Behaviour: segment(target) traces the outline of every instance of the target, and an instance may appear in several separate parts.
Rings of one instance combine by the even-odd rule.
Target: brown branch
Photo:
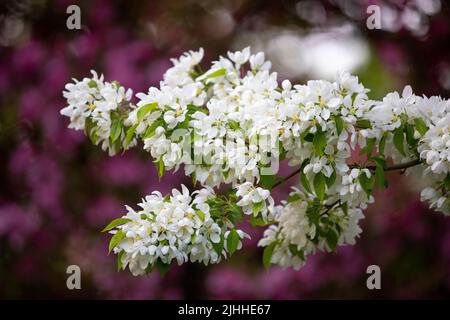
[[[301,169],[302,168],[298,168],[298,169],[292,172],[287,176],[281,179],[275,183],[272,187],[272,189],[284,183],[291,178],[299,173],[300,173]]]
[[[406,169],[410,167],[412,167],[422,163],[422,160],[418,159],[417,159],[404,163],[396,164],[386,168],[385,171],[390,171]],[[284,183],[291,178],[301,172],[301,168],[298,168],[285,177],[276,182],[272,187],[272,189]],[[376,169],[376,166],[368,166],[364,168],[366,168],[373,171]],[[359,168],[359,166],[355,165],[351,165],[348,167],[353,168]]]
[[[417,159],[407,162],[398,164],[396,164],[386,168],[385,171],[388,171],[401,170],[405,169],[421,164],[423,160]],[[367,166],[364,168],[366,168],[373,171],[376,170],[376,166]],[[351,165],[350,168],[359,168],[359,166],[357,165]]]

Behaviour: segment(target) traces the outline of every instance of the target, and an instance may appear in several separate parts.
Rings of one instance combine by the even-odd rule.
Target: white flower
[[[235,63],[237,68],[244,64],[249,60],[250,56],[250,48],[248,47],[240,51],[232,52],[228,52],[228,55],[231,60]]]
[[[103,81],[103,75],[99,77],[96,72],[92,70],[93,78],[85,78],[81,81],[74,80],[75,84],[66,84],[66,91],[62,93],[67,100],[68,106],[64,108],[60,111],[61,114],[70,117],[70,121],[69,128],[73,128],[76,130],[87,130],[90,137],[94,137],[93,142],[96,144],[101,144],[103,150],[108,150],[110,155],[115,154],[118,150],[109,141],[112,123],[111,113],[122,108],[132,108],[130,103],[132,92],[130,89],[127,90],[115,82],[111,83]],[[92,124],[88,129],[86,126],[86,118],[92,120]],[[119,141],[121,147],[124,135],[120,134]],[[134,138],[129,145],[133,145],[137,142]]]
[[[186,52],[181,56],[177,59],[171,59],[174,66],[166,71],[164,75],[164,79],[163,84],[173,88],[186,85],[191,83],[194,81],[191,75],[194,67],[200,63],[203,57],[204,53],[203,47],[196,51],[192,51]]]
[[[259,187],[255,187],[251,182],[246,182],[237,186],[236,194],[240,199],[237,203],[238,206],[242,207],[244,214],[257,216],[255,215],[261,214],[261,215],[265,221],[273,219],[275,210],[274,201],[270,194],[270,191]]]
[[[421,193],[421,201],[429,202],[430,207],[445,214],[446,215],[450,215],[450,200],[448,194],[448,189],[446,193],[443,193],[443,188],[432,187],[428,187],[423,189]]]
[[[418,150],[420,153],[420,157],[425,160],[431,171],[436,174],[447,173],[449,172],[450,164],[450,115],[447,115],[439,119],[432,119],[434,120],[430,127],[421,140],[422,143],[419,145]]]
[[[334,81],[312,80],[300,85],[294,85],[288,80],[280,81],[262,52],[252,54],[249,47],[218,58],[205,72],[198,66],[203,57],[203,49],[187,52],[172,61],[173,65],[165,74],[158,88],[152,87],[145,93],[137,93],[137,107],[130,103],[132,93],[115,82],[106,82],[93,71],[92,76],[66,85],[63,94],[68,104],[60,113],[70,118],[69,128],[85,130],[90,139],[112,155],[120,149],[135,145],[138,139],[144,140],[143,147],[164,170],[183,169],[205,188],[190,194],[185,186],[167,197],[155,192],[140,203],[138,212],[128,207],[127,222],[112,230],[122,238],[114,250],[119,253],[122,265],[128,266],[133,274],[144,274],[157,263],[186,262],[216,263],[228,254],[227,239],[233,226],[220,215],[224,208],[219,207],[212,188],[230,184],[236,191],[231,197],[246,215],[252,215],[252,221],[257,223],[260,216],[267,224],[275,223],[266,230],[258,245],[274,247],[271,263],[298,268],[305,263],[306,257],[317,249],[329,251],[338,245],[353,244],[361,232],[359,222],[363,217],[362,210],[374,200],[368,186],[380,172],[372,170],[379,161],[400,164],[417,159],[423,162],[424,173],[432,177],[433,183],[422,191],[422,200],[429,202],[431,208],[450,214],[450,197],[447,190],[450,171],[450,101],[437,97],[421,97],[414,95],[410,86],[406,86],[401,94],[394,92],[387,94],[381,101],[369,100],[368,91],[356,77],[344,72],[337,73]],[[288,200],[276,207],[270,191],[256,185],[281,156],[301,174],[301,190],[295,190]],[[351,164],[353,154],[369,146],[373,142],[373,152],[361,166]],[[324,199],[316,199],[321,186]],[[238,229],[241,241],[247,235]]]
[[[187,108],[184,104],[183,106],[177,105],[173,105],[170,110],[169,110],[165,112],[163,117],[165,122],[166,122],[169,129],[172,129],[176,127],[178,123],[180,123],[184,121],[187,110]]]
[[[136,211],[127,206],[127,215],[122,217],[129,220],[114,229],[111,233],[121,232],[124,236],[114,248],[114,253],[120,254],[121,263],[124,269],[128,266],[133,275],[141,275],[147,272],[159,261],[165,264],[170,264],[174,259],[180,265],[188,261],[208,263],[218,263],[222,256],[226,257],[227,249],[225,241],[223,252],[216,252],[212,244],[220,242],[222,237],[226,239],[230,231],[220,227],[211,217],[208,206],[200,206],[215,196],[210,189],[203,189],[191,194],[183,184],[181,191],[174,189],[168,198],[163,197],[159,192],[155,192],[148,196],[139,204],[140,210]],[[249,235],[240,230],[236,230],[241,240]],[[241,241],[239,241],[238,250],[242,247]]]

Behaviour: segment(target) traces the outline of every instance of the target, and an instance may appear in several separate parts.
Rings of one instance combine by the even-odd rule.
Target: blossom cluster
[[[155,267],[162,271],[175,260],[180,265],[186,262],[218,263],[221,259],[226,257],[242,247],[242,239],[249,236],[241,230],[233,229],[229,230],[221,216],[212,216],[208,201],[215,197],[213,190],[205,188],[191,193],[183,184],[181,191],[174,189],[169,197],[163,197],[161,193],[156,191],[149,195],[139,204],[140,210],[135,210],[127,206],[127,214],[122,217],[111,222],[104,230],[113,234],[110,244],[110,250],[118,255],[118,269],[124,269],[128,266],[133,275],[140,275],[148,273]]]
[[[290,195],[289,201],[283,201],[281,205],[276,206],[276,224],[269,226],[264,233],[264,237],[258,242],[259,246],[265,247],[271,254],[265,256],[265,264],[273,263],[285,267],[293,267],[296,269],[300,268],[306,261],[307,256],[313,253],[318,249],[328,251],[334,251],[337,245],[355,244],[355,240],[362,231],[358,224],[359,220],[365,218],[360,208],[330,207],[324,212],[320,212],[320,206],[316,205],[310,205],[306,195],[296,188]]]
[[[85,78],[81,81],[74,80],[75,83],[70,83],[66,85],[63,95],[67,100],[68,106],[61,110],[61,114],[70,118],[69,128],[77,130],[85,130],[87,135],[89,136],[94,144],[101,144],[102,150],[108,150],[110,155],[114,155],[122,146],[120,142],[123,137],[124,133],[119,125],[124,112],[127,112],[128,105],[132,95],[132,89],[126,89],[117,82],[105,82],[103,75],[99,76],[95,71],[91,71],[93,76],[92,78]]]
[[[126,149],[142,141],[144,149],[149,152],[161,176],[167,170],[183,168],[186,174],[203,187],[193,201],[184,186],[182,192],[174,191],[168,202],[158,193],[150,196],[140,205],[144,211],[136,213],[129,208],[129,221],[117,227],[124,235],[124,242],[115,247],[120,262],[130,266],[133,273],[140,274],[157,263],[167,265],[175,258],[179,264],[188,260],[216,264],[232,242],[225,241],[221,251],[214,250],[215,239],[231,236],[234,250],[241,246],[240,241],[245,235],[234,228],[245,213],[253,224],[269,226],[259,244],[264,247],[264,264],[275,263],[284,266],[300,267],[309,255],[318,250],[334,251],[338,245],[353,244],[361,231],[357,222],[363,218],[362,210],[375,200],[372,195],[374,187],[382,188],[387,186],[385,171],[417,166],[434,181],[422,193],[422,199],[439,211],[450,214],[449,189],[450,148],[449,114],[450,102],[439,97],[420,97],[413,94],[411,87],[406,86],[401,95],[396,92],[390,93],[380,101],[370,100],[367,90],[356,77],[344,72],[338,73],[334,81],[314,80],[302,85],[294,85],[286,79],[279,84],[276,73],[270,71],[271,65],[262,52],[253,54],[246,48],[215,60],[209,69],[202,71],[203,49],[188,52],[172,60],[173,66],[165,74],[159,88],[151,87],[147,93],[137,93],[137,105],[129,103],[131,93],[115,83],[105,82],[94,73],[94,78],[68,84],[64,93],[69,105],[60,112],[71,118],[70,128],[84,129],[95,143],[102,141],[102,147],[114,154],[121,148]],[[287,179],[276,175],[279,163],[286,158],[299,176],[299,187],[280,205],[275,205],[270,191]],[[232,186],[226,196],[213,195],[212,190],[224,184]],[[358,151],[364,160],[355,164],[349,159]],[[203,213],[205,221],[196,216],[199,209]],[[149,237],[148,228],[159,231]],[[211,237],[208,233],[211,228],[218,231]]]

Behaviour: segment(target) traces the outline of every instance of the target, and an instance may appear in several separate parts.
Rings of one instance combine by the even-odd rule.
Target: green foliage
[[[265,201],[263,201],[253,204],[252,209],[252,211],[255,215],[261,212],[263,209],[265,205]]]
[[[157,269],[161,276],[163,276],[169,271],[171,264],[168,264],[163,262],[159,259],[157,259],[155,265]]]
[[[415,120],[414,118],[415,126],[415,127],[421,136],[422,138],[428,130],[428,128],[424,121],[420,118],[416,118]]]
[[[122,230],[118,230],[113,236],[110,241],[109,244],[109,253],[124,239],[125,235],[125,234]]]
[[[387,137],[388,133],[386,131],[381,138],[379,144],[378,149],[380,154],[383,155],[384,155],[384,153]]]
[[[137,112],[137,118],[138,122],[141,122],[146,115],[151,112],[158,109],[159,107],[158,103],[151,103],[140,107]]]
[[[334,115],[335,126],[336,124],[336,129],[338,136],[342,133],[344,127],[344,123],[342,118],[340,116],[336,115],[335,117]]]
[[[326,181],[325,177],[321,171],[314,176],[313,183],[316,196],[321,200],[324,200],[325,196],[326,185]]]
[[[404,156],[406,156],[405,150],[404,147],[404,127],[402,124],[400,127],[396,128],[393,132],[393,142],[396,149]]]
[[[373,150],[376,140],[376,138],[371,138],[367,139],[366,147],[365,149],[367,158],[370,158],[372,154]]]
[[[273,255],[274,250],[277,244],[278,243],[274,242],[264,248],[263,255],[263,264],[266,269],[268,269],[269,268],[271,263],[271,259]]]
[[[313,140],[312,142],[314,147],[315,153],[319,156],[323,156],[325,148],[327,144],[327,141],[325,132],[323,132],[321,127],[318,125],[316,127],[317,129],[316,133],[314,135]]]
[[[358,179],[361,186],[364,191],[367,195],[368,197],[371,195],[375,181],[375,176],[373,175],[372,174],[370,178],[366,177],[368,176],[364,173],[366,172],[361,172]]]
[[[120,118],[116,117],[112,117],[112,123],[110,131],[110,144],[114,144],[115,141],[120,137],[122,130],[122,124]]]
[[[165,166],[164,162],[162,158],[160,158],[160,159],[157,164],[158,164],[158,177],[160,178],[164,175],[165,171]]]
[[[128,218],[119,218],[110,222],[101,232],[104,232],[109,231],[116,227],[132,220]]]
[[[299,175],[300,175],[300,180],[301,184],[307,193],[312,193],[311,187],[308,179],[306,175],[303,170],[304,170],[304,167],[309,163],[309,159],[305,159],[307,160],[303,161]]]
[[[224,247],[224,237],[222,233],[220,236],[220,241],[217,243],[211,242],[212,245],[214,249],[218,255],[221,255]]]
[[[367,129],[371,128],[371,124],[369,120],[365,119],[358,119],[356,122],[356,127],[362,129]]]
[[[127,130],[126,135],[124,146],[126,148],[128,147],[134,136],[136,127],[137,127],[137,123],[136,125],[134,125]]]
[[[204,80],[205,80],[217,77],[226,75],[226,70],[225,68],[221,68],[211,73],[206,75],[203,79]]]
[[[233,228],[228,235],[227,240],[227,248],[230,255],[231,257],[236,250],[240,241],[240,237],[236,229],[237,228]]]
[[[277,179],[275,175],[261,175],[259,185],[263,188],[269,190],[271,190],[273,186],[281,181],[282,180],[278,178]]]
[[[121,250],[118,255],[117,258],[117,271],[119,271],[123,269],[122,261],[122,257],[125,252],[124,250]]]

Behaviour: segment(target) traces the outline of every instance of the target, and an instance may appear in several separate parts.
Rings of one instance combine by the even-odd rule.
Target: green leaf
[[[202,220],[200,221],[204,221],[205,219],[205,214],[204,212],[200,210],[196,210],[195,212],[197,216]]]
[[[165,171],[165,165],[163,159],[161,158],[158,162],[158,177],[160,178],[164,175]]]
[[[251,215],[249,219],[250,224],[254,227],[262,227],[267,226],[271,224],[273,224],[273,222],[269,221],[263,221],[265,220],[261,217],[263,216],[256,216]]]
[[[405,127],[406,140],[409,145],[410,146],[414,149],[415,149],[417,145],[417,141],[414,137],[414,125],[408,124],[406,124]]]
[[[148,264],[145,270],[145,273],[148,274],[152,272],[153,271],[153,267],[155,267],[151,264]]]
[[[104,232],[109,231],[118,226],[131,221],[131,219],[127,218],[119,218],[110,222],[101,232]]]
[[[274,242],[264,248],[263,255],[263,264],[266,270],[267,269],[269,268],[271,264],[271,260],[274,250],[276,246],[276,242]]]
[[[382,155],[384,155],[385,146],[387,138],[387,132],[385,132],[380,140],[378,150],[379,148],[379,153]]]
[[[341,209],[342,209],[345,215],[348,215],[348,203],[346,202],[341,205]]]
[[[171,264],[164,263],[159,259],[158,258],[155,264],[156,267],[161,276],[163,276],[169,271]]]
[[[121,250],[118,255],[117,258],[117,271],[121,271],[119,270],[123,269],[122,261],[122,257],[125,252],[124,250]]]
[[[444,183],[444,187],[448,190],[450,190],[450,174],[447,174],[447,175],[443,182]]]
[[[324,175],[320,172],[314,176],[314,178],[313,183],[316,196],[321,200],[324,200],[325,196],[326,184],[326,180]]]
[[[96,127],[94,123],[90,117],[89,117],[85,119],[85,133],[90,139],[94,144],[96,143],[94,137],[94,130]]]
[[[333,171],[331,175],[329,176],[331,177],[325,177],[326,180],[326,184],[328,187],[329,188],[333,185],[336,180],[337,174],[336,176],[336,172],[333,167]]]
[[[336,116],[334,117],[336,128],[336,129],[338,136],[342,133],[344,127],[344,123],[342,118],[340,116]]]
[[[310,133],[306,133],[305,135],[304,133],[306,132],[302,133],[301,138],[303,137],[304,142],[305,141],[309,142],[313,142],[314,136],[314,134]],[[304,136],[302,135],[304,134],[304,135]]]
[[[415,126],[415,127],[421,136],[423,137],[428,130],[428,128],[425,122],[420,118],[416,118],[415,120],[414,118]]]
[[[155,134],[156,129],[162,125],[163,125],[164,121],[165,120],[159,119],[161,120],[156,121],[150,126],[148,127],[142,136],[142,139],[146,139],[149,138]]]
[[[227,248],[230,255],[231,256],[236,250],[238,246],[240,240],[241,240],[239,235],[235,228],[233,228],[228,235],[227,240]]]
[[[315,153],[320,156],[323,156],[325,148],[327,144],[327,141],[325,133],[324,133],[319,125],[316,126],[317,130],[316,133],[314,135],[313,142],[312,142],[314,147]]]
[[[226,74],[226,70],[225,68],[221,68],[209,74],[206,74],[199,77],[201,80],[205,80],[221,76],[224,76]]]
[[[312,193],[311,187],[307,177],[303,170],[304,170],[304,168],[309,162],[309,160],[307,159],[305,160],[304,160],[301,166],[301,170],[299,174],[300,176],[300,181],[306,192],[311,193]]]
[[[371,195],[373,188],[375,180],[375,178],[372,174],[370,178],[367,178],[365,172],[361,172],[358,179],[361,186],[363,190],[364,190],[368,197]]]
[[[399,126],[401,127],[396,128],[393,133],[393,141],[394,145],[399,152],[404,156],[406,156],[406,154],[404,148],[404,130],[403,126]]]
[[[370,158],[372,154],[373,148],[375,144],[376,140],[376,138],[370,138],[367,140],[366,149],[366,154],[367,158]]]
[[[296,193],[294,193],[288,196],[288,203],[291,203],[296,201],[300,199],[301,199],[301,198],[300,194]]]
[[[233,130],[235,131],[240,129],[240,124],[239,122],[234,120],[230,120],[228,123],[229,127]]]
[[[230,221],[234,224],[235,224],[243,218],[243,213],[241,208],[234,203],[229,203],[226,209],[228,213],[228,217]]]
[[[121,141],[122,140],[118,139],[112,143],[112,147],[111,145],[113,152],[113,155],[117,154],[121,147]],[[111,140],[110,143],[111,144]]]
[[[385,172],[383,167],[377,163],[375,171],[375,175],[377,182],[378,190],[380,190],[384,187],[387,187],[387,181],[385,177]]]
[[[296,245],[292,244],[290,244],[288,248],[292,255],[299,257],[302,261],[306,261],[305,260],[304,252],[302,250],[298,250],[298,247]]]
[[[260,186],[265,189],[271,190],[274,185],[280,181],[280,179],[277,179],[275,175],[261,175],[260,178]]]
[[[325,235],[328,247],[333,253],[336,249],[338,241],[338,235],[334,229],[330,228],[326,233]]]
[[[252,209],[252,210],[255,215],[261,212],[265,205],[265,201],[263,201],[253,204]]]
[[[222,233],[220,236],[220,242],[216,243],[211,242],[212,245],[217,254],[220,256],[222,253],[224,245],[224,238]]]
[[[376,156],[371,159],[377,163],[375,164],[380,166],[385,170],[387,167],[386,161],[384,157],[382,156]]]
[[[322,204],[317,200],[313,201],[315,202],[309,204],[306,211],[306,215],[311,223],[312,223],[317,226],[319,224],[320,216],[320,212],[322,208]]]
[[[135,124],[127,130],[125,141],[125,148],[127,148],[132,140],[134,136],[135,130],[138,124]]]
[[[112,144],[120,137],[122,130],[122,126],[121,122],[119,118],[114,118],[112,122],[112,124],[110,132],[110,143]]]
[[[356,122],[356,127],[363,129],[367,129],[372,127],[370,121],[366,119],[358,119]]]
[[[124,239],[125,235],[125,234],[122,230],[118,230],[113,236],[110,241],[109,244],[109,253]]]
[[[138,122],[141,122],[144,117],[149,113],[152,111],[157,110],[159,107],[158,103],[149,103],[151,104],[147,104],[139,108],[137,112],[137,118]]]

